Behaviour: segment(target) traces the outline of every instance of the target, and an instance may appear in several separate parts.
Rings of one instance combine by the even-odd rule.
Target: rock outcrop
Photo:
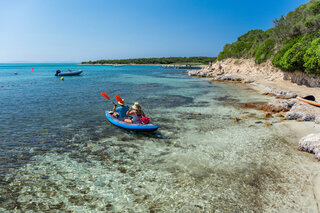
[[[298,95],[296,92],[291,92],[292,88],[288,83],[291,84],[283,79],[299,84],[310,86],[320,86],[320,76],[308,75],[302,72],[284,72],[273,66],[271,61],[260,64],[256,64],[253,59],[234,59],[230,58],[220,62],[217,62],[208,67],[204,67],[200,70],[192,70],[188,72],[189,76],[206,77],[212,78],[212,81],[238,83],[254,83],[260,90],[265,92],[264,95],[275,96],[276,99],[268,103],[248,103],[243,105],[244,108],[253,108],[273,113],[286,112],[285,118],[289,120],[308,121],[313,121],[320,124],[320,108],[308,104],[295,99]],[[317,91],[312,90],[311,92],[302,91],[295,89],[295,91],[307,95],[311,94],[316,96]]]
[[[288,80],[299,85],[305,85],[309,87],[320,87],[320,76],[318,75],[312,74],[308,74],[304,72],[300,71],[296,71],[292,72],[284,72],[284,80]]]
[[[280,98],[288,98],[286,99],[296,98],[297,96],[297,94],[289,91],[282,91],[272,88],[270,92],[271,93],[279,97]]]
[[[262,110],[268,112],[275,113],[284,112],[288,112],[296,102],[297,101],[293,99],[288,100],[280,99],[276,99],[267,103],[247,103],[242,105],[242,108],[253,108],[258,110]]]
[[[316,158],[320,160],[320,133],[316,133],[318,134],[310,134],[300,139],[299,144],[298,150],[299,148],[299,150],[308,152],[313,153],[315,154]]]
[[[300,101],[297,101],[296,103],[286,115],[286,118],[289,120],[294,120],[309,121],[313,121],[320,122],[320,112],[318,108],[316,107]]]

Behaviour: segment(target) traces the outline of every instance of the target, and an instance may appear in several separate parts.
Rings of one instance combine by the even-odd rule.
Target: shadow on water
[[[159,130],[153,131],[144,131],[130,130],[118,127],[110,124],[110,125],[114,130],[114,136],[116,135],[120,138],[117,138],[121,141],[127,141],[137,139],[146,139],[150,138],[163,139],[164,137]],[[133,136],[129,139],[128,137],[121,137],[121,134]]]
[[[158,139],[165,139],[165,137],[161,132],[160,130],[156,130],[158,131],[151,132],[135,131],[130,131],[130,134],[135,137],[139,139],[151,139],[149,138]]]

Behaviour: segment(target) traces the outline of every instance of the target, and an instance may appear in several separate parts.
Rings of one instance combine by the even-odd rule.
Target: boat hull
[[[106,109],[105,113],[107,118],[109,122],[116,126],[127,130],[136,131],[151,132],[155,131],[159,128],[158,126],[151,123],[147,124],[133,124],[122,121],[112,116],[112,111],[107,111]]]
[[[56,76],[74,76],[79,75],[84,71],[80,70],[79,71],[67,72],[57,74]]]

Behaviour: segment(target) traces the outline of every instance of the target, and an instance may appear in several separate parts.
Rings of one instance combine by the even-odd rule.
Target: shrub
[[[308,73],[320,74],[320,38],[316,38],[318,39],[313,40],[310,46],[306,51],[303,58],[304,62],[305,71]]]
[[[282,69],[285,70],[292,71],[300,69],[303,69],[303,57],[305,50],[303,44],[304,46],[303,38],[301,37],[298,38],[293,40],[295,41],[291,43],[290,48],[288,48],[286,52],[282,56],[280,64]]]
[[[225,45],[223,51],[219,53],[218,58],[218,60],[222,60],[226,58],[239,58],[244,57],[242,58],[252,57],[254,56],[254,52],[255,48],[260,44],[258,43],[262,41],[267,37],[266,34],[263,30],[252,30],[247,33],[239,37],[237,41],[231,44],[229,44]]]
[[[273,51],[274,45],[275,44],[273,40],[269,38],[260,43],[255,50],[254,56],[255,58],[255,62],[259,64],[260,63],[264,62],[268,59],[273,55]]]
[[[284,47],[276,53],[272,61],[272,62],[274,66],[284,70],[287,70],[284,65],[284,61],[283,60],[284,56],[288,50],[289,50],[302,38],[298,37],[300,38],[297,38],[286,41]]]

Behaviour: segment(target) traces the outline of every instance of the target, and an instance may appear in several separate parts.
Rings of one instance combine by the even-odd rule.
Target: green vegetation
[[[101,60],[93,61],[83,62],[80,64],[187,64],[194,65],[209,64],[209,62],[213,62],[216,61],[216,57],[164,57],[162,58],[147,58],[127,59],[107,60]]]
[[[224,49],[218,56],[218,60],[222,60],[228,58],[254,58],[256,63],[262,63],[269,59],[272,59],[273,65],[283,70],[288,71],[300,70],[309,73],[320,74],[320,0],[312,0],[305,4],[300,6],[294,11],[290,12],[285,16],[283,16],[279,19],[274,20],[274,27],[266,31],[260,30],[253,30],[238,38],[238,40],[234,43],[225,45]]]
[[[244,35],[238,38],[238,39],[235,43],[225,45],[224,49],[218,56],[218,60],[223,60],[223,59],[232,57],[233,58],[255,58],[257,63],[258,62],[262,62],[267,59],[267,55],[270,57],[271,54],[265,53],[264,50],[266,50],[273,49],[274,43],[271,39],[267,39],[267,35],[264,31],[260,30],[253,30],[251,31],[250,31]],[[269,46],[272,45],[271,47]]]

